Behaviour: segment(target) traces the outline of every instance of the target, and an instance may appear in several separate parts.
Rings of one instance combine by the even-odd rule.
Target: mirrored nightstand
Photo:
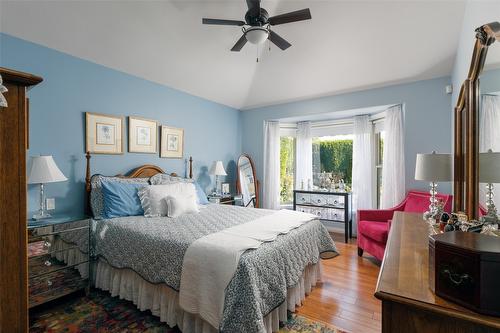
[[[240,195],[232,195],[216,196],[212,196],[211,195],[207,196],[207,198],[210,203],[221,204],[232,205],[241,206],[243,205],[242,200],[242,196]]]
[[[28,252],[29,304],[30,308],[83,289],[88,291],[89,285],[89,269],[90,221],[87,216],[63,216],[59,215],[49,219],[36,221],[28,220]]]

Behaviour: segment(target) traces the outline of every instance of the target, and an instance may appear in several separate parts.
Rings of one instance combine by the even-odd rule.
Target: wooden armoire
[[[37,76],[0,67],[0,74],[3,80],[3,84],[8,90],[4,95],[7,101],[8,107],[0,107],[0,333],[28,332],[28,312],[27,245],[27,202],[26,165],[28,138],[28,110],[27,89],[41,82],[42,78]]]

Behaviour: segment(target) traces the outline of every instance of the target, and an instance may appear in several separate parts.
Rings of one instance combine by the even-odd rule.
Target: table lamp
[[[215,175],[216,180],[215,184],[215,188],[212,194],[219,195],[219,186],[218,182],[219,180],[219,176],[226,176],[227,174],[224,168],[223,163],[222,161],[214,161],[209,172],[210,175]]]
[[[434,151],[430,154],[417,154],[415,176],[415,180],[430,181],[430,195],[431,193],[429,211],[425,212],[423,216],[434,218],[436,218],[439,212],[438,209],[436,196],[437,192],[437,182],[447,182],[452,180],[452,159],[451,154],[438,154]]]
[[[31,157],[31,166],[28,173],[28,184],[39,184],[40,188],[39,205],[39,210],[33,217],[34,220],[38,220],[50,218],[51,216],[46,210],[46,205],[44,189],[44,184],[56,182],[66,181],[67,179],[54,162],[53,157],[49,155],[50,156],[37,156]]]
[[[493,196],[494,198],[494,192],[493,194],[494,187],[493,183],[500,183],[500,153],[494,152],[490,149],[485,153],[480,153],[479,160],[479,183],[486,183],[486,204],[487,212],[485,217],[485,221],[488,222],[497,223],[498,221],[497,210],[494,203]]]

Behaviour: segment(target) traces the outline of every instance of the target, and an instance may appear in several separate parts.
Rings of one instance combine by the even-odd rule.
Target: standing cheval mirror
[[[243,205],[246,207],[252,207],[259,208],[259,189],[258,182],[256,178],[255,167],[252,158],[247,154],[243,154],[238,158],[237,169],[237,188],[238,194],[241,194],[242,198]]]
[[[500,22],[494,22],[482,26],[476,29],[476,39],[470,67],[467,78],[462,85],[455,110],[454,165],[454,211],[464,211],[470,219],[477,219],[483,215],[496,218],[497,214],[495,206],[500,208],[500,45],[494,41],[500,41]]]

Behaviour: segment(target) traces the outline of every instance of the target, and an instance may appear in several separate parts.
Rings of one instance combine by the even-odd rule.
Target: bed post
[[[192,179],[193,177],[192,163],[193,161],[192,156],[190,156],[189,161],[189,178]]]
[[[87,151],[86,154],[86,167],[85,188],[85,192],[86,190],[85,196],[86,200],[85,207],[85,212],[89,213],[89,215],[91,211],[90,208],[90,199],[91,185],[90,160],[91,156],[89,151]]]

